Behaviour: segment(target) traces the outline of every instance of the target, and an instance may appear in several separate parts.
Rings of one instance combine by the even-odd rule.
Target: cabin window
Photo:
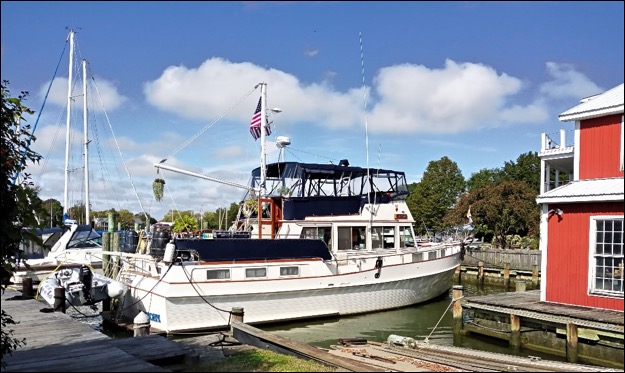
[[[338,250],[363,250],[365,247],[365,226],[361,227],[338,227]]]
[[[372,248],[394,248],[395,244],[395,227],[391,226],[385,227],[373,227],[371,233],[372,231]]]
[[[280,267],[280,276],[298,276],[299,274],[299,267],[295,266],[291,266],[293,267]]]
[[[331,240],[331,227],[304,227],[300,236],[300,238],[307,239],[318,239],[323,240],[329,247]]]
[[[592,263],[590,289],[591,293],[608,295],[612,296],[623,297],[624,293],[623,286],[623,218],[614,218],[599,217],[591,219],[591,241]]]
[[[399,227],[399,231],[400,247],[404,248],[407,247],[414,247],[415,245],[414,243],[415,241],[411,230],[410,227],[404,227],[406,226],[402,227]]]
[[[383,232],[384,228],[382,227],[373,227],[371,231],[372,249],[376,249],[383,248]]]
[[[266,277],[266,268],[262,267],[264,268],[247,268],[246,271],[246,278],[257,278]]]
[[[218,269],[216,270],[207,270],[206,275],[207,273],[207,280],[217,280],[230,279],[230,270],[226,269]]]

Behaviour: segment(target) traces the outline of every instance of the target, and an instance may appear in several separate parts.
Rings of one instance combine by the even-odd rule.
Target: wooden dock
[[[6,355],[3,359],[7,366],[2,368],[2,372],[21,372],[28,371],[51,372],[55,371],[76,372],[117,372],[164,372],[171,371],[168,366],[183,363],[185,357],[190,351],[185,346],[158,335],[150,335],[142,337],[114,339],[96,330],[84,323],[74,320],[66,314],[54,312],[45,304],[31,298],[23,298],[20,292],[8,290],[1,297],[2,309],[11,316],[17,324],[6,326],[14,331],[13,337],[26,340],[26,344],[13,351],[11,355]]]
[[[269,333],[238,321],[232,320],[232,333],[236,339],[244,343],[276,352],[313,360],[334,367],[343,371],[374,372],[388,371],[403,372],[468,372],[472,371],[489,372],[515,371],[536,372],[615,372],[623,370],[607,369],[602,367],[543,360],[539,358],[514,356],[455,347],[435,345],[423,342],[414,341],[414,348],[388,343],[379,343],[365,340],[361,341],[339,340],[342,345],[337,345],[328,350],[318,348]]]
[[[564,357],[571,363],[584,363],[609,367],[623,367],[624,355],[624,311],[606,310],[540,301],[540,289],[532,291],[510,292],[474,297],[460,298],[461,309],[454,307],[455,328],[460,327],[462,333],[474,333],[508,341],[512,347],[538,351]]]

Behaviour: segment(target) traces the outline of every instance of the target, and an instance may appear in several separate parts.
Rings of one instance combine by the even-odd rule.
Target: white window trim
[[[590,227],[589,232],[589,237],[588,252],[589,256],[588,265],[588,276],[587,291],[589,296],[597,296],[613,298],[623,299],[623,293],[619,294],[618,292],[601,290],[595,290],[596,268],[595,255],[594,255],[596,247],[596,221],[599,220],[624,219],[624,215],[597,215],[595,216],[591,216],[589,220]]]

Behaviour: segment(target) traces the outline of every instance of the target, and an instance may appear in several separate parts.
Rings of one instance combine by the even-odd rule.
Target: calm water
[[[361,315],[320,319],[258,326],[263,330],[301,342],[323,348],[338,344],[340,338],[365,338],[372,341],[383,342],[392,334],[413,338],[418,341],[428,340],[431,344],[454,346],[453,323],[451,305],[452,297],[451,288],[449,292],[429,302],[404,308]],[[547,360],[566,361],[563,357],[527,350],[515,350],[508,347],[508,342],[474,334],[462,336],[455,346],[477,350],[520,356],[537,356]],[[104,331],[101,327],[100,308],[96,311],[86,307],[79,307],[79,310],[69,308],[66,313],[78,320],[89,324],[96,329],[114,338],[123,338],[132,337],[132,331]],[[464,296],[477,296],[505,292],[505,287],[493,285],[480,287],[469,281],[463,281]]]
[[[338,344],[339,338],[365,338],[372,341],[385,342],[390,334],[413,338],[418,341],[428,340],[431,344],[454,346],[452,309],[451,308],[452,296],[450,288],[450,292],[426,303],[395,310],[379,312],[362,315],[310,321],[306,321],[260,326],[261,329],[298,341],[323,348]],[[515,350],[508,347],[508,342],[473,334],[461,338],[456,346],[478,350],[520,356],[538,356],[544,359],[566,362],[565,358],[533,351]],[[463,282],[464,296],[474,296],[505,292],[505,288],[496,286],[486,286],[479,288],[474,284]]]

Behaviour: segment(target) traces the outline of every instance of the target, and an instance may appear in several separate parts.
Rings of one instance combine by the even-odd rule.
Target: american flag
[[[261,131],[260,127],[261,121],[261,106],[262,108],[261,102],[262,98],[259,98],[259,100],[255,111],[250,124],[250,133],[256,141],[261,135]],[[270,126],[266,124],[265,127],[266,134],[267,136],[271,134]]]

